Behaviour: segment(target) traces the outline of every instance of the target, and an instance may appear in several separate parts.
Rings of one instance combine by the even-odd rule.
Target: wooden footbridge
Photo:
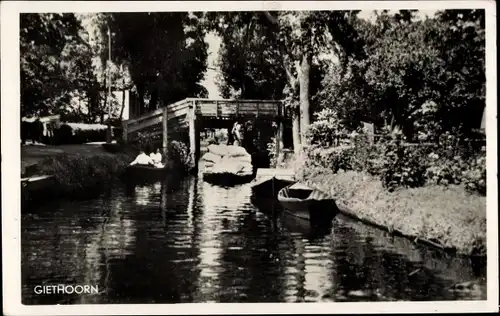
[[[283,149],[283,125],[286,115],[281,101],[265,100],[239,100],[187,98],[139,117],[133,118],[123,122],[123,139],[125,143],[137,139],[138,133],[147,133],[152,136],[161,137],[165,155],[168,145],[168,141],[177,140],[189,143],[190,153],[194,161],[198,161],[200,153],[200,132],[205,128],[231,128],[233,123],[237,119],[247,120],[252,119],[259,121],[276,122],[278,128],[275,135],[277,143],[277,154]]]

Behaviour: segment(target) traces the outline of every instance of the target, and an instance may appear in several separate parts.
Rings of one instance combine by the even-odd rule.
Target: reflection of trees
[[[329,275],[331,270],[331,259],[328,257],[329,245],[327,241],[318,239],[311,241],[306,245],[304,250],[305,264],[305,275],[304,286],[306,291],[305,296],[306,301],[316,301],[322,297],[331,289],[332,285]]]
[[[110,281],[113,260],[123,259],[133,251],[135,238],[134,234],[136,230],[135,222],[125,217],[123,212],[124,205],[119,196],[109,200],[108,213],[103,215],[104,219],[100,230],[96,230],[95,234],[86,247],[85,270],[85,284],[98,284],[105,297],[112,289]],[[95,296],[82,296],[82,303],[93,303],[87,299],[94,300]]]

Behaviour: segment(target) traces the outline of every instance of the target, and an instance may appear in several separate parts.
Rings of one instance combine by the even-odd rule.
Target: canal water
[[[338,215],[327,229],[310,228],[307,223],[285,214],[268,203],[252,203],[249,184],[228,188],[211,185],[196,177],[172,177],[163,183],[126,186],[119,184],[95,199],[76,201],[57,200],[30,210],[22,216],[22,286],[23,304],[169,303],[198,302],[312,302],[440,300],[486,300],[485,264],[444,254],[399,238]],[[78,295],[60,294],[35,294],[35,285],[97,285],[99,293]],[[457,291],[453,285],[473,281],[469,289]]]

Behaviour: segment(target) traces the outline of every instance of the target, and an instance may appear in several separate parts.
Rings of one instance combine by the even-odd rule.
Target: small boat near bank
[[[48,197],[53,196],[57,194],[57,182],[55,176],[51,175],[39,175],[37,176],[25,177],[21,178],[21,186],[22,210],[27,210],[26,206],[35,203],[39,203],[42,201],[46,201]]]
[[[255,181],[250,184],[251,190],[253,195],[260,198],[276,198],[280,190],[294,183],[292,180],[277,176],[270,176],[266,177],[262,177]]]
[[[338,212],[337,206],[334,200],[325,193],[315,189],[313,189],[301,183],[296,183],[285,187],[278,192],[277,198],[285,211],[299,218],[310,221],[325,220],[332,220]]]

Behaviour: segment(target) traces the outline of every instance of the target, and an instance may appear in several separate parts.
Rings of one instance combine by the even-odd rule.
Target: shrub
[[[72,142],[73,135],[73,131],[72,127],[66,124],[62,124],[59,128],[54,131],[54,143],[57,145],[67,144],[71,144]]]
[[[483,195],[486,195],[486,150],[484,146],[480,153],[475,158],[470,160],[470,167],[464,172],[463,177],[463,181],[465,185],[466,189],[472,192],[476,192]]]
[[[310,148],[304,148],[311,166],[314,167],[325,168],[335,173],[341,170],[352,170],[352,160],[353,146],[340,146],[328,148],[324,148],[317,146],[311,146]]]
[[[350,136],[355,129],[355,128],[348,125],[338,118],[338,114],[333,110],[327,108],[320,111],[316,116],[316,121],[310,124],[306,132],[306,136],[308,144],[324,147],[330,147],[339,144],[340,139]]]
[[[403,143],[404,138],[395,137],[391,139],[384,144],[384,150],[382,166],[380,177],[384,186],[390,191],[392,191],[399,186],[415,188],[414,187],[424,186],[425,182],[426,161],[419,151],[419,146],[405,146]]]
[[[113,138],[116,140],[121,140],[123,135],[123,129],[120,127],[117,127],[113,128]]]
[[[177,141],[172,141],[169,145],[168,150],[168,154],[167,158],[168,162],[172,164],[176,167],[179,167],[186,172],[191,171],[195,167],[195,163],[192,159],[188,147],[184,143]]]
[[[101,142],[106,141],[107,131],[107,125],[95,124],[71,123],[63,123],[59,128],[54,131],[54,144],[58,145],[67,144],[82,144],[90,142]]]
[[[267,149],[269,157],[271,167],[275,168],[277,164],[276,149],[276,138],[274,137],[272,137],[270,142],[268,143],[267,144]]]
[[[72,143],[77,144],[81,144],[91,142],[99,142],[106,141],[107,131],[106,129],[97,129],[93,130],[89,129],[85,130],[79,129],[75,129],[73,135]]]

